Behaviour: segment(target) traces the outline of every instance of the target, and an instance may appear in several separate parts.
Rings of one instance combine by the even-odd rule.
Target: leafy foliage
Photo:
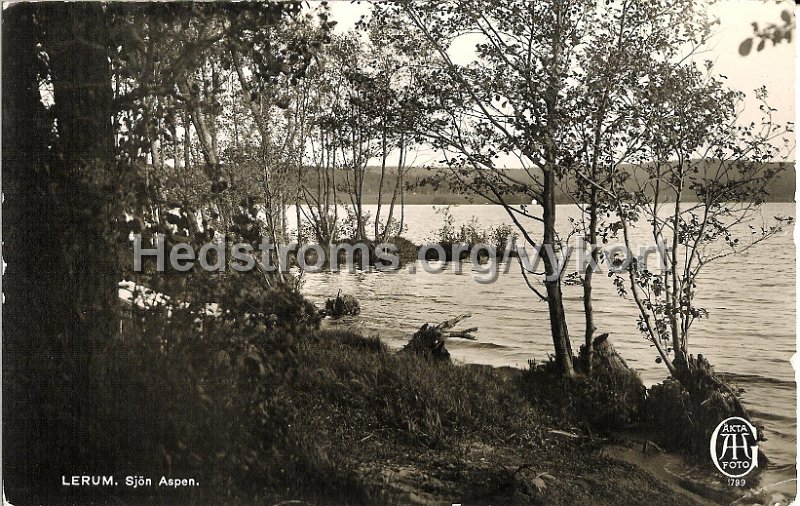
[[[779,23],[768,23],[763,27],[757,22],[752,23],[754,37],[749,37],[743,40],[740,45],[738,51],[741,56],[748,56],[751,52],[754,44],[757,39],[756,51],[760,52],[765,49],[767,41],[771,41],[773,46],[782,42],[791,43],[796,26],[796,21],[794,13],[790,10],[782,10]]]
[[[604,368],[595,371],[591,377],[583,376],[572,379],[559,377],[552,361],[540,365],[532,364],[522,377],[522,388],[531,402],[548,407],[565,419],[577,424],[588,424],[588,429],[609,433],[630,428],[642,422],[645,397],[646,392],[638,376],[630,370],[620,370]]]
[[[339,292],[335,298],[327,299],[325,303],[325,315],[334,318],[339,318],[343,316],[357,316],[360,312],[360,305],[357,299],[353,296],[349,294],[342,295]]]

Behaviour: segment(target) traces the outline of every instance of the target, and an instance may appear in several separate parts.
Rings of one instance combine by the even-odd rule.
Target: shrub
[[[357,316],[360,312],[360,305],[357,299],[353,296],[349,294],[342,295],[339,292],[336,297],[327,299],[325,303],[324,315],[333,318],[340,318],[344,316]]]
[[[658,443],[670,449],[699,449],[702,444],[708,452],[708,444],[711,432],[706,436],[703,432],[696,430],[697,426],[692,419],[692,404],[690,396],[677,380],[669,378],[663,382],[652,387],[649,392],[646,411],[647,423]]]
[[[99,346],[60,342],[58,338],[40,341],[32,351],[27,371],[4,384],[4,393],[13,399],[13,417],[4,418],[4,427],[15,439],[3,456],[7,495],[14,503],[106,503],[126,494],[126,488],[96,489],[61,487],[61,475],[112,474],[120,481],[126,475],[193,477],[202,485],[177,491],[157,486],[146,497],[157,502],[237,504],[280,493],[282,467],[274,455],[292,455],[296,449],[283,427],[295,415],[292,406],[278,397],[278,385],[292,375],[296,333],[313,331],[317,323],[315,308],[294,290],[279,288],[256,290],[251,285],[231,283],[221,298],[220,309],[224,317],[198,317],[198,304],[179,305],[171,308],[131,309],[120,334]],[[238,304],[247,309],[235,313]]]
[[[503,255],[505,250],[515,238],[516,234],[512,226],[505,224],[487,229],[481,227],[477,218],[473,216],[469,221],[456,227],[454,218],[450,212],[450,205],[436,210],[435,213],[443,215],[443,225],[439,228],[433,242],[442,246],[446,253],[446,259],[441,260],[453,261],[457,259],[452,258],[452,247],[457,244],[466,246],[466,251],[462,251],[459,256],[461,260],[469,258],[469,250],[478,244],[485,244],[495,249],[495,255],[499,257]],[[431,260],[436,259],[436,253],[430,250],[427,255],[427,259]],[[486,251],[478,255],[481,262],[486,261]]]
[[[415,262],[418,257],[418,247],[406,238],[400,236],[396,236],[389,239],[388,242],[394,245],[397,249],[397,254],[401,265]]]
[[[714,430],[721,421],[732,416],[750,417],[730,405],[728,396],[720,390],[706,386],[703,391],[697,390],[694,396],[675,378],[669,378],[663,382],[653,386],[650,390],[646,405],[646,420],[648,428],[653,433],[653,439],[666,448],[683,451],[702,458],[707,457],[709,441]]]
[[[496,250],[497,254],[500,255],[509,247],[511,242],[516,239],[517,235],[513,227],[507,224],[503,224],[496,227],[492,227],[489,231],[489,235],[492,245]]]
[[[594,429],[606,432],[627,428],[640,421],[645,395],[645,389],[637,375],[629,370],[597,369],[591,377],[579,376],[572,378],[563,377],[558,371],[553,361],[540,365],[532,364],[522,377],[522,388],[531,403],[546,405],[556,416],[578,423],[587,423]]]
[[[393,244],[397,249],[396,254],[399,260],[400,266],[416,261],[418,248],[410,241],[402,237],[397,236],[387,240],[387,243]],[[368,240],[357,241],[353,239],[341,242],[353,245],[365,244],[369,255],[366,265],[373,266],[383,263],[383,260],[379,259],[376,253],[376,248],[377,244],[374,241]],[[363,265],[361,248],[357,248],[354,253],[354,264],[359,268]],[[343,249],[339,249],[337,261],[338,265],[344,265],[347,261],[347,257]]]
[[[257,276],[237,273],[231,276],[228,282],[212,300],[218,300],[223,322],[240,326],[242,331],[251,332],[261,332],[273,329],[294,330],[318,326],[321,317],[315,305],[303,297],[297,289],[284,285],[265,286],[257,280]]]

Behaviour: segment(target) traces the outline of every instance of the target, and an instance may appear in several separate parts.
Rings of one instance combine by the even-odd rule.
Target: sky
[[[769,0],[720,0],[709,9],[710,15],[719,19],[721,23],[715,27],[713,38],[707,49],[698,59],[714,61],[716,73],[727,76],[727,82],[730,87],[748,93],[742,122],[759,121],[761,116],[753,97],[753,90],[761,86],[766,86],[769,92],[769,104],[777,110],[773,118],[780,123],[795,121],[795,111],[796,35],[791,43],[782,42],[774,47],[770,41],[762,52],[753,51],[749,56],[742,57],[737,50],[742,41],[753,34],[752,22],[756,22],[763,26],[769,23],[781,24],[781,11],[794,9],[794,2]],[[367,2],[355,2],[342,0],[329,2],[333,19],[339,22],[337,31],[349,30],[362,14],[369,14],[370,8]],[[471,52],[471,48],[465,47],[464,52]]]
[[[704,58],[714,61],[717,72],[728,76],[728,84],[733,88],[748,92],[762,85],[768,86],[770,105],[778,110],[775,117],[779,122],[795,121],[795,84],[796,46],[794,38],[791,43],[782,42],[774,47],[770,41],[762,52],[753,51],[749,56],[743,57],[739,55],[738,48],[743,39],[752,34],[751,23],[756,22],[763,26],[770,21],[781,25],[781,12],[786,9],[793,10],[795,4],[788,2],[779,3],[754,0],[726,0],[711,8],[710,13],[720,19],[713,42]]]

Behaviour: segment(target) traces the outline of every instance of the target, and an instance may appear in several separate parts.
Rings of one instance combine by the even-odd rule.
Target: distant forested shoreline
[[[412,167],[407,169],[404,201],[405,205],[454,205],[487,204],[491,203],[486,197],[464,189],[457,190],[450,187],[447,181],[441,175],[447,168],[425,167]],[[794,162],[790,160],[788,167],[769,183],[765,202],[778,203],[794,202],[795,182],[796,176],[793,166]],[[365,172],[362,202],[367,205],[375,205],[378,201],[381,166],[368,166]],[[568,194],[569,185],[556,192],[556,200],[557,204],[574,204],[573,198]],[[505,196],[509,204],[530,204],[530,198],[522,194]],[[689,202],[697,200],[696,196],[688,193],[683,200]],[[767,164],[767,168],[778,168],[779,162]],[[507,169],[509,173],[516,171],[522,173],[523,169]],[[387,166],[386,172],[393,172],[396,168]],[[388,184],[384,184],[384,202],[387,189]],[[667,197],[664,201],[672,201]]]

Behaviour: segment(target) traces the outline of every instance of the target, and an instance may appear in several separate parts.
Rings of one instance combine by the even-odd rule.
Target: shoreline
[[[614,442],[581,429],[548,413],[549,407],[530,404],[535,413],[535,425],[522,425],[532,432],[527,434],[501,424],[491,425],[446,444],[398,444],[380,428],[381,438],[369,433],[352,446],[349,458],[362,463],[356,469],[357,481],[364,487],[390,495],[389,504],[446,504],[463,502],[467,504],[577,504],[582,498],[593,497],[593,504],[674,504],[716,504],[712,500],[670,482],[657,468],[648,468],[614,454],[621,442],[615,437]],[[517,389],[524,372],[520,369],[469,364],[434,363],[428,360],[388,351],[395,361],[410,361],[434,379],[443,371],[460,378],[478,380],[481,386],[492,385],[500,398]],[[444,385],[443,388],[457,388],[457,385]],[[678,456],[669,453],[669,458],[677,460]],[[401,384],[408,380],[401,374]],[[632,445],[634,439],[623,439]]]
[[[533,409],[542,412],[537,443],[545,449],[534,453],[523,451],[509,443],[514,437],[496,439],[491,432],[503,432],[507,428],[500,426],[489,427],[486,435],[478,434],[458,444],[463,447],[457,466],[472,477],[466,481],[453,479],[444,471],[455,464],[445,452],[437,452],[423,446],[416,449],[429,454],[426,459],[373,459],[366,464],[362,479],[370,482],[377,474],[392,492],[403,497],[397,504],[424,504],[456,502],[451,494],[461,493],[473,496],[467,503],[480,502],[475,496],[498,497],[498,480],[507,479],[505,487],[514,492],[502,498],[509,504],[521,504],[515,496],[520,489],[532,492],[532,496],[545,504],[569,504],[572,492],[588,484],[602,483],[614,497],[627,497],[627,504],[649,504],[654,499],[647,494],[657,494],[657,504],[724,504],[709,496],[687,488],[664,469],[647,461],[654,457],[672,464],[683,463],[682,456],[672,453],[648,454],[640,461],[632,457],[641,452],[643,434],[639,432],[625,433],[615,432],[608,436],[598,436],[588,427],[573,426],[574,422],[559,418],[545,402],[521,401],[530,404]],[[449,367],[466,377],[489,378],[504,385],[502,392],[519,390],[526,370],[521,368],[453,362],[430,367]],[[549,478],[537,479],[541,472],[558,480],[564,487],[548,493]],[[331,320],[324,319],[322,332],[354,332],[331,324]],[[409,355],[387,348],[387,353],[403,361]],[[519,472],[533,467],[532,476],[518,477]]]
[[[773,505],[784,499],[787,503],[794,498],[778,491],[768,495],[764,489],[770,489],[777,484],[764,485],[760,482],[754,486],[743,488],[728,487],[723,481],[723,477],[716,473],[693,466],[689,457],[674,451],[665,451],[653,444],[643,451],[643,444],[648,437],[642,428],[615,432],[605,438],[595,438],[589,430],[588,435],[573,427],[563,427],[557,423],[548,428],[554,435],[592,446],[594,451],[619,463],[630,465],[656,480],[673,494],[684,497],[687,503],[712,504],[730,504],[744,497],[768,497]],[[498,375],[511,383],[524,374],[525,368],[510,366],[497,366],[453,360],[453,367],[461,368],[479,373]],[[328,319],[323,319],[322,328],[334,331],[349,327],[350,323],[340,326]],[[576,478],[580,479],[580,467],[575,465]],[[392,346],[391,353],[398,353],[398,349]]]

